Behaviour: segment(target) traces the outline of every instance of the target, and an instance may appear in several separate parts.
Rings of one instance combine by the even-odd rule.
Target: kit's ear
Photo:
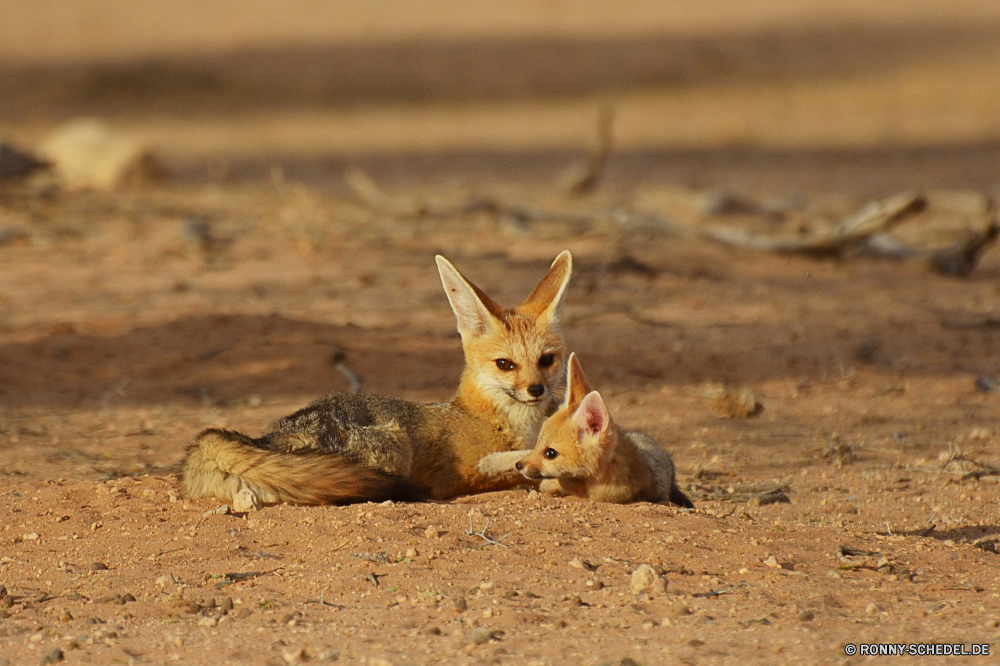
[[[500,316],[502,309],[497,305],[477,287],[469,281],[443,256],[437,255],[435,258],[444,289],[457,319],[457,328],[463,339],[477,337],[490,331],[500,325]]]
[[[531,293],[517,309],[522,312],[540,317],[546,317],[554,320],[558,319],[558,310],[563,295],[572,273],[572,256],[568,250],[559,254],[553,262],[549,270]]]
[[[580,441],[592,443],[600,441],[610,425],[610,415],[600,394],[595,390],[586,395],[573,415],[572,419],[578,430]]]

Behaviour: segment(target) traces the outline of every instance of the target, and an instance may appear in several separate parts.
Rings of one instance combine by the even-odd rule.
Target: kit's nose
[[[530,386],[529,386],[527,390],[530,395],[536,398],[541,397],[545,392],[545,387],[541,384],[535,384]]]

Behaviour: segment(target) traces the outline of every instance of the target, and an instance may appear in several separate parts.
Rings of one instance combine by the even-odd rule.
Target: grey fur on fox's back
[[[412,472],[414,451],[412,433],[421,421],[419,410],[433,405],[418,405],[400,399],[386,396],[346,393],[334,393],[319,399],[292,414],[277,420],[271,425],[269,432],[256,440],[260,446],[277,451],[291,451],[309,448],[329,452],[342,453],[369,467],[406,477]]]

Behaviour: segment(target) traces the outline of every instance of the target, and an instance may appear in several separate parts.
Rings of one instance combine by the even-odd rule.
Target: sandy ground
[[[111,193],[71,193],[0,183],[0,497],[0,662],[108,663],[563,664],[868,663],[843,651],[847,643],[987,643],[1000,652],[999,477],[967,473],[998,466],[998,394],[976,390],[977,377],[999,375],[1000,254],[992,248],[967,279],[941,277],[917,261],[777,257],[651,234],[619,234],[558,221],[526,227],[486,212],[400,219],[371,211],[350,195],[341,178],[345,166],[361,165],[394,193],[448,197],[480,193],[541,207],[583,211],[631,206],[650,187],[716,188],[766,197],[824,197],[845,209],[905,189],[997,191],[1000,142],[997,21],[984,4],[913,3],[908,11],[848,2],[834,16],[809,3],[769,3],[765,14],[682,9],[673,18],[639,2],[612,22],[617,5],[594,3],[588,22],[556,3],[498,28],[481,8],[439,25],[405,2],[396,18],[344,3],[342,11],[370,17],[334,30],[315,18],[302,43],[288,44],[306,19],[288,16],[267,32],[267,2],[261,12],[210,39],[197,29],[95,40],[63,27],[33,50],[23,40],[54,24],[12,8],[22,42],[5,42],[0,72],[0,134],[29,148],[65,118],[94,113],[152,146],[169,169],[167,179]],[[439,504],[267,508],[247,515],[215,513],[216,503],[184,501],[175,474],[185,446],[205,426],[227,426],[253,432],[320,395],[349,386],[332,359],[342,357],[367,391],[427,402],[449,398],[461,370],[461,346],[432,259],[441,252],[496,300],[512,305],[527,294],[557,252],[569,248],[576,261],[563,316],[566,337],[621,424],[648,432],[673,455],[696,511],[657,505],[608,506],[511,490]],[[598,192],[572,201],[555,193],[556,175],[587,146],[599,108],[615,107],[617,146]],[[705,395],[717,385],[754,391],[764,410],[748,419],[722,418]],[[632,592],[629,575],[646,563],[666,578],[666,592]],[[782,486],[790,503],[759,504],[747,491]],[[140,2],[124,22],[150,26]]]

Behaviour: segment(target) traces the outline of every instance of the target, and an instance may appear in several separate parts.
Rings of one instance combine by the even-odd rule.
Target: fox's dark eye
[[[551,448],[547,448],[543,453],[544,457],[551,460],[556,458],[560,454],[555,449]]]
[[[549,367],[553,364],[555,359],[553,354],[546,354],[541,356],[539,360],[539,365],[542,367]]]
[[[516,365],[511,361],[507,359],[498,359],[495,361],[498,368],[503,371],[510,371],[515,369]]]

